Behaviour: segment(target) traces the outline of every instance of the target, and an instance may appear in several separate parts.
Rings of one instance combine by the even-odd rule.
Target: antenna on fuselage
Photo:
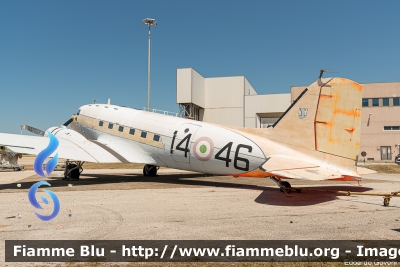
[[[102,99],[98,99],[94,98],[93,100],[95,105],[97,103],[95,102]]]

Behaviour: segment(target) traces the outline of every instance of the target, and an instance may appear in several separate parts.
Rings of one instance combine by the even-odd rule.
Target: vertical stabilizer
[[[359,152],[360,144],[361,112],[362,86],[350,80],[342,78],[335,78],[323,79],[319,78],[318,81],[309,86],[290,107],[274,126],[272,133],[271,139],[305,149],[316,150],[327,154],[355,160]]]

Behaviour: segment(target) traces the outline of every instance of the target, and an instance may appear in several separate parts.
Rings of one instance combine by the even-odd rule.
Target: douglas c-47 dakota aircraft
[[[37,154],[48,145],[47,131],[51,133],[60,141],[57,151],[59,158],[68,159],[65,174],[66,178],[79,178],[83,162],[100,162],[104,163],[131,162],[146,164],[143,170],[145,176],[155,176],[159,166],[218,175],[226,175],[264,178],[268,177],[274,180],[283,192],[292,186],[285,179],[324,180],[361,181],[361,177],[357,172],[356,162],[360,144],[361,104],[362,85],[344,78],[321,78],[304,90],[283,115],[272,127],[260,129],[252,128],[241,128],[218,125],[107,104],[90,104],[82,106],[63,126],[49,128],[43,136],[25,136],[0,133],[0,149],[20,153]],[[70,124],[73,130],[65,128]]]

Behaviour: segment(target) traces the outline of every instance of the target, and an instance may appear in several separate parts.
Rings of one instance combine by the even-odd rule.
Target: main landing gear
[[[79,180],[80,174],[81,174],[83,170],[82,166],[84,162],[80,161],[68,161],[68,159],[65,163],[64,179],[63,177],[62,180],[68,180],[66,181],[75,180]]]
[[[143,169],[143,175],[146,176],[157,176],[157,172],[159,168],[159,166],[151,165],[146,164]]]

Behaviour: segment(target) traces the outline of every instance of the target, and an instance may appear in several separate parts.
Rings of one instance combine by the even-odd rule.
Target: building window
[[[382,146],[380,147],[381,155],[381,160],[390,160],[392,159],[391,152],[391,147],[389,146]]]
[[[362,101],[362,107],[368,107],[369,105],[368,100],[370,99],[366,98],[363,98]]]
[[[114,124],[110,123],[109,122],[108,129],[113,129],[113,125]]]
[[[379,106],[379,98],[372,98],[372,106]]]
[[[123,132],[124,128],[123,126],[119,126],[118,130],[119,132]]]
[[[147,136],[147,132],[143,131],[142,130],[141,135],[142,138],[146,138]]]
[[[153,140],[157,142],[161,141],[160,140],[160,136],[158,135],[154,135]]]
[[[104,123],[103,121],[99,121],[99,126],[102,127]]]
[[[400,126],[384,126],[384,131],[395,130],[400,130]]]
[[[400,98],[393,98],[393,106],[400,106]]]
[[[134,135],[135,133],[135,129],[130,129],[129,132],[130,135]]]
[[[389,106],[389,98],[384,98],[382,99],[383,101],[383,106]]]

